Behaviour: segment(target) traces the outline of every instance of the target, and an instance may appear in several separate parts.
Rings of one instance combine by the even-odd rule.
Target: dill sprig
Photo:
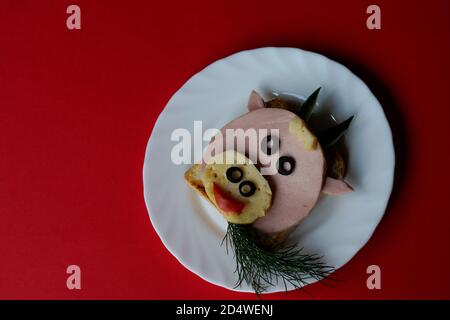
[[[234,251],[234,256],[236,263],[236,268],[235,272],[238,276],[238,280],[235,287],[239,287],[244,281],[249,285],[251,285],[256,294],[262,293],[270,286],[277,285],[280,280],[283,282],[286,292],[289,283],[295,288],[301,288],[308,283],[308,279],[315,279],[322,282],[329,277],[330,273],[334,271],[333,267],[328,266],[322,262],[320,256],[302,253],[303,248],[299,248],[295,246],[290,246],[272,251],[258,244],[248,226],[228,223],[227,232],[223,241],[226,242],[227,253],[229,245]]]

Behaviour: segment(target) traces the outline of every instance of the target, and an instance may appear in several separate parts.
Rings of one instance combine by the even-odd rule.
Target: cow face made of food
[[[233,120],[222,128],[206,148],[202,164],[189,170],[185,176],[190,185],[200,192],[215,205],[229,222],[247,224],[251,222],[254,229],[264,235],[281,239],[301,221],[314,207],[321,193],[334,194],[341,194],[352,191],[351,187],[342,180],[326,177],[326,163],[323,150],[316,136],[303,120],[293,112],[279,108],[269,108],[258,93],[252,91],[248,103],[249,112]],[[251,128],[258,134],[257,142],[262,144],[257,148],[250,147],[247,143],[243,144],[229,143],[228,129],[242,133]],[[245,167],[230,161],[220,169],[215,160],[222,155],[231,152],[235,153],[234,160],[245,157]],[[263,169],[267,167],[268,174],[264,174]],[[268,167],[274,167],[275,171],[271,172]],[[258,199],[256,204],[251,198]],[[270,187],[266,187],[265,179]],[[250,209],[245,211],[246,205]],[[245,190],[252,191],[246,194]]]

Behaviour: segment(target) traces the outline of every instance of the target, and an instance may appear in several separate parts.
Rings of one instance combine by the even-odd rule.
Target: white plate
[[[203,128],[219,128],[246,111],[246,101],[253,88],[268,98],[271,92],[287,92],[305,96],[321,86],[322,90],[319,97],[319,113],[331,113],[339,122],[351,115],[356,115],[346,135],[346,145],[349,151],[349,167],[346,179],[356,189],[353,193],[343,196],[322,196],[311,214],[300,224],[292,238],[309,252],[323,255],[325,263],[339,268],[349,261],[367,242],[384,214],[392,188],[395,159],[391,131],[380,104],[363,82],[345,67],[319,54],[292,48],[276,48],[270,47],[240,52],[215,62],[191,78],[170,100],[158,119],[148,142],[143,169],[144,195],[152,224],[166,247],[185,267],[211,283],[230,289],[252,293],[252,288],[245,284],[234,289],[236,281],[235,264],[232,254],[227,255],[225,247],[220,245],[226,231],[226,222],[209,203],[202,199],[185,184],[183,176],[189,165],[174,165],[170,158],[171,150],[175,143],[171,141],[171,132],[177,128],[186,128],[192,132],[194,119],[203,121]],[[280,284],[270,288],[268,292],[284,291],[284,285]]]

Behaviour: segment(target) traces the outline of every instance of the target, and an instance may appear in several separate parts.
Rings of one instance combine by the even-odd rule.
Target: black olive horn
[[[313,109],[316,104],[317,99],[321,89],[321,87],[320,87],[314,91],[304,102],[297,111],[296,114],[306,122],[308,122],[311,116]]]
[[[351,116],[346,120],[337,125],[334,126],[323,130],[319,132],[318,132],[317,136],[321,145],[323,148],[327,148],[335,144],[342,136],[349,126],[354,116]]]

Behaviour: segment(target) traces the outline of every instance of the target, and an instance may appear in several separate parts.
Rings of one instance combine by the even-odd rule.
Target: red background
[[[450,63],[450,5],[448,1],[376,1],[382,12],[382,30],[370,31],[365,26],[368,1],[185,1],[181,2],[157,1],[10,1],[0,2],[0,298],[79,299],[139,299],[256,298],[251,294],[239,294],[209,284],[182,267],[163,246],[150,223],[143,199],[142,184],[142,166],[146,143],[156,119],[170,97],[188,78],[215,60],[241,50],[265,46],[291,46],[319,52],[347,65],[369,85],[381,102],[393,129],[397,156],[397,166],[395,188],[386,214],[369,243],[337,275],[343,282],[330,289],[319,284],[308,287],[309,295],[302,292],[269,295],[265,297],[313,299],[346,298],[450,298],[450,220],[448,187],[450,156],[448,148],[450,109],[448,102]],[[82,12],[82,30],[70,32],[66,27],[66,6],[78,3]],[[382,290],[369,291],[366,287],[366,267],[377,263],[382,269]],[[78,264],[82,271],[82,290],[66,289],[66,266]]]

